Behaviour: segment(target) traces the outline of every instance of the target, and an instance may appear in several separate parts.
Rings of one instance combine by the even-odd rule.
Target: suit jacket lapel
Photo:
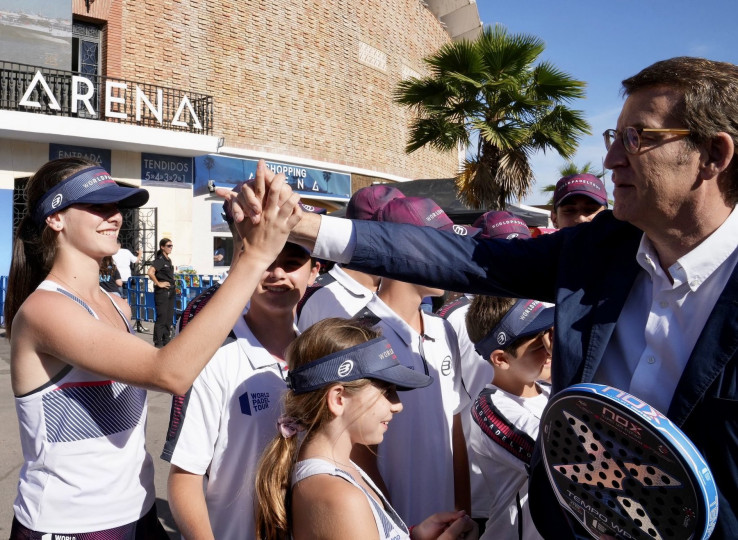
[[[667,415],[672,421],[681,426],[710,386],[720,374],[731,358],[735,356],[738,348],[738,266],[733,271],[724,289],[718,299],[697,341],[678,384]]]
[[[584,359],[584,368],[582,374],[582,382],[591,382],[602,359],[606,348],[612,336],[618,319],[637,275],[641,269],[636,260],[635,255],[640,238],[634,246],[628,245],[619,251],[618,264],[611,264],[602,277],[599,294],[600,301],[594,307],[592,317],[591,335]]]

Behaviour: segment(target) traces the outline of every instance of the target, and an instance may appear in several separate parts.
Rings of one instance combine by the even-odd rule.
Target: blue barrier
[[[148,291],[149,279],[141,276],[133,276],[128,279],[128,297],[127,299],[132,311],[132,318],[138,322],[145,321],[155,321],[155,313],[154,293]]]
[[[134,276],[128,279],[128,302],[131,307],[133,320],[153,322],[156,318],[156,311],[153,291],[149,291],[149,278],[142,276]],[[190,302],[202,292],[217,282],[216,276],[210,275],[186,274],[175,274],[175,287],[177,292],[175,298],[175,311],[173,323],[174,324]]]
[[[4,305],[6,296],[7,288],[8,276],[0,276],[0,327],[5,327],[4,314]]]

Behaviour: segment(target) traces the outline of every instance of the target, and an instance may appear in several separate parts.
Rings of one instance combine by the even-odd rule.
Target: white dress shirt
[[[738,212],[733,211],[725,222],[710,236],[671,266],[667,275],[662,268],[650,240],[644,235],[636,255],[638,263],[642,267],[627,298],[601,362],[592,382],[606,384],[630,392],[666,414],[677,386],[691,353],[720,294],[724,288],[738,260]]]

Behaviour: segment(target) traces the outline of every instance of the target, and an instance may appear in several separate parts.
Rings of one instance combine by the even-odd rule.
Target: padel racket
[[[595,539],[605,535],[630,539],[707,539],[714,529],[718,512],[717,488],[707,463],[685,434],[662,414],[638,398],[618,389],[599,384],[578,384],[561,391],[550,400],[542,416],[540,432],[544,463],[550,481],[561,505],[576,518]]]

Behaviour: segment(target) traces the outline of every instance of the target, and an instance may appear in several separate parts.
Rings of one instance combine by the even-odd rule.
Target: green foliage
[[[523,34],[509,34],[503,26],[488,27],[475,41],[449,42],[425,60],[430,72],[427,77],[407,79],[399,83],[394,94],[396,102],[412,109],[415,114],[406,147],[408,153],[427,146],[443,152],[466,146],[476,137],[477,147],[457,178],[458,193],[470,206],[500,209],[510,200],[527,196],[534,181],[528,157],[535,152],[553,150],[565,158],[573,156],[581,136],[591,132],[582,112],[567,106],[571,101],[584,97],[585,82],[576,80],[545,60],[535,64],[545,47],[543,41],[534,36]]]

